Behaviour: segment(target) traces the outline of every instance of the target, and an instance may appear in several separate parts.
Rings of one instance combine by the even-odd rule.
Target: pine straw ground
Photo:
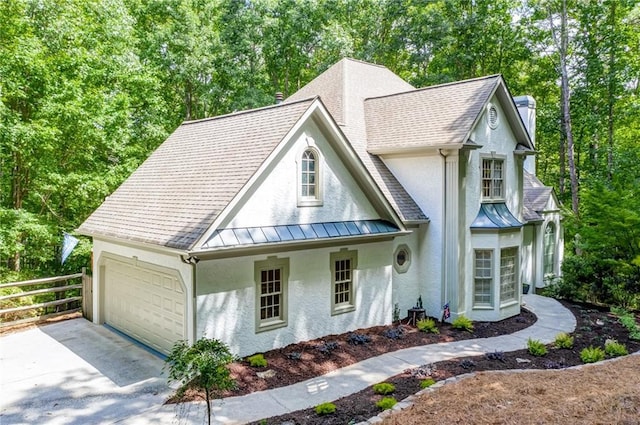
[[[632,355],[595,365],[586,365],[576,369],[549,371],[501,372],[480,372],[471,377],[440,387],[435,391],[419,395],[412,407],[396,413],[383,420],[382,425],[441,424],[586,424],[611,424],[628,425],[640,423],[640,355]]]

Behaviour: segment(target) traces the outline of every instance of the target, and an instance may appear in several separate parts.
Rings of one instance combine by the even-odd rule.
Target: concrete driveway
[[[139,419],[159,409],[164,411],[163,424],[172,415],[169,406],[160,407],[171,393],[162,370],[164,361],[108,329],[80,318],[15,333],[0,337],[0,424],[72,424],[135,423]]]

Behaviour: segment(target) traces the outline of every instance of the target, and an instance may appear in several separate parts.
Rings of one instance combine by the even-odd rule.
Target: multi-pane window
[[[555,227],[554,223],[548,223],[548,224],[545,230],[543,243],[544,243],[543,271],[545,276],[554,274],[555,260]]]
[[[305,150],[302,156],[301,167],[301,196],[304,198],[317,198],[317,161],[316,154],[311,150]]]
[[[355,307],[354,296],[354,285],[355,287],[354,272],[356,267],[357,257],[356,251],[351,251],[343,250],[339,252],[331,254],[332,288],[332,312],[335,314],[348,311],[352,311]]]
[[[516,300],[517,294],[517,264],[518,250],[515,248],[506,248],[501,250],[500,269],[500,299],[501,303]]]
[[[260,293],[260,320],[263,321],[274,319],[282,320],[282,272],[281,268],[261,270]]]
[[[493,266],[493,261],[492,257],[493,253],[491,250],[475,250],[474,284],[474,306],[492,306],[493,304],[492,300]]]
[[[483,199],[493,200],[494,199],[504,199],[504,161],[499,159],[482,159],[482,193]]]
[[[287,285],[289,265],[289,259],[279,259],[275,257],[271,257],[264,261],[255,262],[256,293],[256,331],[263,331],[272,329],[286,325],[287,315]]]

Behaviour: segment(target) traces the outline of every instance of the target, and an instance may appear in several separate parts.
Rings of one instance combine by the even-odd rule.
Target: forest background
[[[183,121],[272,104],[276,91],[288,96],[344,56],[384,65],[418,88],[501,72],[514,95],[530,94],[537,100],[537,175],[545,184],[554,186],[564,206],[566,250],[563,277],[554,288],[560,295],[639,308],[640,298],[640,3],[636,0],[50,0],[2,0],[0,8],[0,282],[77,272],[90,264],[91,241],[84,238],[64,265],[59,260],[63,232],[72,232]]]

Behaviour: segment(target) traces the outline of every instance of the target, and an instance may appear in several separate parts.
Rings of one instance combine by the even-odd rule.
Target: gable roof
[[[540,213],[546,210],[549,200],[553,195],[553,191],[551,187],[545,186],[535,175],[525,170],[524,169],[523,174],[524,179],[523,184],[523,217],[527,222],[536,221],[540,221],[543,219]]]
[[[533,145],[519,115],[502,77],[498,74],[463,81],[433,86],[408,92],[367,99],[365,103],[366,120],[369,152],[379,154],[434,147],[449,147],[453,145],[461,146],[473,142],[469,137],[485,110],[486,106],[494,95],[503,106],[503,110],[513,130],[518,143],[529,149],[533,149]]]
[[[403,221],[408,222],[428,221],[427,216],[379,158],[367,151],[367,136],[364,103],[366,98],[414,90],[415,88],[385,67],[352,59],[345,58],[332,66],[294,94],[287,98],[285,102],[298,101],[310,96],[319,96],[347,138],[381,191]]]
[[[200,120],[183,123],[79,228],[79,232],[87,235],[111,237],[179,249],[190,249],[208,228],[312,104],[315,99],[307,99],[302,101],[278,105]]]

